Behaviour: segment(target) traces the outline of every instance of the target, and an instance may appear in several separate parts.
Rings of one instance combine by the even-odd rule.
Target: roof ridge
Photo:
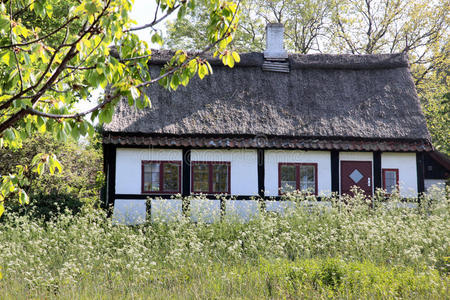
[[[303,69],[307,68],[322,69],[386,69],[402,67],[409,67],[408,57],[406,53],[372,54],[364,54],[360,55],[354,54],[327,54],[323,53],[315,54],[288,53],[288,59],[291,69]],[[238,67],[262,67],[265,60],[262,52],[247,52],[240,53],[241,61],[234,66]],[[162,65],[167,63],[176,51],[168,50],[155,50],[152,50],[152,57],[148,64],[153,65]],[[217,66],[223,66],[222,62],[218,57],[214,57],[212,53],[207,53],[203,56],[211,64]],[[187,55],[197,55],[196,51],[187,51]]]

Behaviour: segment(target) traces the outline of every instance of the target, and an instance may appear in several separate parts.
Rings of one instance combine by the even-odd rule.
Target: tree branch
[[[17,50],[13,48],[12,50],[14,54],[14,56],[20,79],[20,91],[23,91],[23,78],[22,73],[17,55],[16,51]],[[10,1],[10,36],[11,44],[13,43],[12,38],[13,34],[12,19],[12,1]]]
[[[123,32],[128,33],[126,32],[137,31],[142,30],[147,28],[152,27],[159,23],[165,19],[169,16],[177,9],[182,5],[179,4],[175,6],[170,10],[163,16],[157,20],[155,20],[150,23],[140,26],[131,28],[123,31]],[[156,18],[156,13],[155,16]]]
[[[78,39],[71,44],[72,45],[62,61],[52,75],[32,98],[31,102],[33,107],[48,88],[49,89],[60,74],[66,67],[66,65],[78,52],[76,49],[76,45],[80,42],[87,33],[89,33],[99,20],[104,14],[112,1],[108,1],[102,11],[97,17],[88,29],[84,30],[80,35]],[[27,109],[22,109],[0,124],[0,133],[13,125],[27,114]],[[50,68],[57,53],[64,43],[67,38],[67,33],[63,42],[54,53],[43,75],[40,77],[39,82],[36,86],[39,85]],[[18,98],[17,95],[11,99]],[[5,105],[1,105],[0,109]],[[9,98],[8,102],[12,100]]]
[[[228,31],[230,28],[230,26],[233,22],[237,13],[241,1],[239,1],[236,9],[236,13],[234,14],[232,19],[227,28],[224,32],[221,38],[216,41],[212,44],[207,47],[200,52],[195,55],[194,54],[192,58],[186,60],[183,64],[174,68],[162,75],[158,76],[158,77],[148,81],[143,82],[137,85],[136,88],[140,88],[145,86],[156,82],[172,74],[178,70],[184,67],[191,61],[197,57],[204,55],[206,53],[214,47],[223,40],[228,37]]]
[[[36,39],[35,40],[23,43],[12,44],[4,46],[0,46],[0,49],[4,49],[18,47],[30,45],[36,43],[45,39],[55,34],[65,27],[70,23],[76,19],[78,19],[78,16],[71,18],[62,25],[53,31],[46,35],[40,38]]]
[[[36,115],[48,118],[55,119],[78,119],[87,115],[102,108],[109,103],[119,96],[119,94],[117,94],[113,96],[107,95],[106,100],[102,102],[90,109],[79,113],[62,115],[59,114],[55,114],[47,113],[31,108],[26,109],[26,114]]]

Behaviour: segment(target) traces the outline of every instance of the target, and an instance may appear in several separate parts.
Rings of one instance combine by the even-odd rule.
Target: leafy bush
[[[11,203],[8,208],[9,212],[15,212],[20,215],[27,214],[30,218],[37,219],[43,218],[46,222],[47,221],[54,217],[56,217],[62,212],[76,214],[80,212],[85,203],[76,196],[72,194],[62,193],[55,193],[45,194],[42,193],[31,195],[32,202],[27,205],[21,205],[18,203]]]
[[[48,173],[40,176],[29,170],[26,173],[29,184],[24,188],[30,197],[31,207],[18,208],[18,203],[12,199],[6,199],[7,210],[23,211],[27,211],[34,207],[36,213],[46,215],[58,213],[58,207],[63,210],[67,207],[73,210],[79,210],[79,203],[83,203],[91,205],[97,205],[99,201],[99,192],[103,184],[102,159],[102,155],[101,150],[97,142],[98,136],[85,145],[79,144],[71,140],[64,142],[58,142],[49,134],[36,135],[23,141],[23,148],[13,150],[9,149],[0,149],[0,174],[4,174],[13,173],[15,166],[19,164],[26,165],[30,165],[32,158],[39,153],[55,153],[63,167],[63,172],[52,175]]]

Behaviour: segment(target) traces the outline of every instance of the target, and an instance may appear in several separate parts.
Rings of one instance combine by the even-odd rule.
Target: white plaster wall
[[[144,160],[161,160],[182,161],[182,150],[166,149],[151,149],[129,148],[117,148],[116,159],[116,183],[115,192],[118,194],[141,194],[141,162]]]
[[[231,180],[231,195],[257,195],[258,193],[257,155],[257,150],[191,150],[191,161],[226,161],[230,162],[231,170],[230,178]]]
[[[265,192],[267,196],[278,196],[278,165],[280,162],[297,163],[317,163],[318,196],[327,196],[331,194],[331,155],[329,151],[310,151],[288,150],[269,150],[265,152]]]
[[[340,162],[341,160],[348,161],[373,161],[373,153],[371,152],[340,152],[339,155]]]
[[[446,180],[442,179],[426,179],[424,180],[425,190],[428,191],[430,190],[428,189],[435,188],[443,189],[445,188]]]
[[[400,195],[403,197],[417,197],[417,178],[416,153],[391,153],[387,152],[381,154],[381,162],[382,168],[393,168],[399,170],[399,185]]]
[[[182,200],[170,199],[165,199],[159,200],[151,199],[151,221],[161,222],[176,221],[182,217]]]
[[[197,222],[212,223],[216,221],[220,220],[220,216],[221,212],[220,207],[220,200],[198,199],[191,199],[190,202],[190,217],[193,222]]]
[[[429,198],[443,201],[442,200],[446,199],[446,181],[443,179],[425,179],[424,181],[425,186],[425,190],[427,195]]]
[[[231,220],[238,221],[242,221],[246,222],[250,220],[259,214],[259,205],[257,201],[253,200],[227,200],[225,203],[225,217]]]
[[[374,191],[373,177],[374,179],[373,172],[373,152],[340,152],[339,155],[339,192],[341,195],[341,161],[371,161],[372,163],[372,183],[371,181],[372,189],[372,195]]]
[[[113,221],[119,224],[129,225],[133,225],[143,223],[146,221],[147,214],[146,211],[146,200],[116,199],[114,204],[113,217],[112,216]]]
[[[288,214],[296,209],[296,203],[292,201],[277,201],[269,200],[265,202],[266,208],[266,212],[274,212],[284,216],[286,214]]]

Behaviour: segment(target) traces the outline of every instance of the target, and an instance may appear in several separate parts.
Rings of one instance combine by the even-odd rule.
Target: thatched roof
[[[264,61],[262,53],[241,54],[241,62],[233,68],[225,67],[216,59],[210,59],[215,73],[201,80],[197,77],[191,81],[187,87],[180,86],[177,91],[170,92],[155,84],[146,90],[152,103],[152,108],[140,110],[128,106],[127,101],[122,101],[116,109],[112,122],[103,127],[106,133],[190,135],[263,135],[267,136],[333,138],[346,139],[399,139],[429,141],[429,134],[410,72],[406,54],[380,55],[305,55],[295,54],[289,55],[290,73],[263,72],[261,67]],[[150,66],[152,75],[159,74],[159,69],[170,57],[170,53],[163,51],[155,51]]]

